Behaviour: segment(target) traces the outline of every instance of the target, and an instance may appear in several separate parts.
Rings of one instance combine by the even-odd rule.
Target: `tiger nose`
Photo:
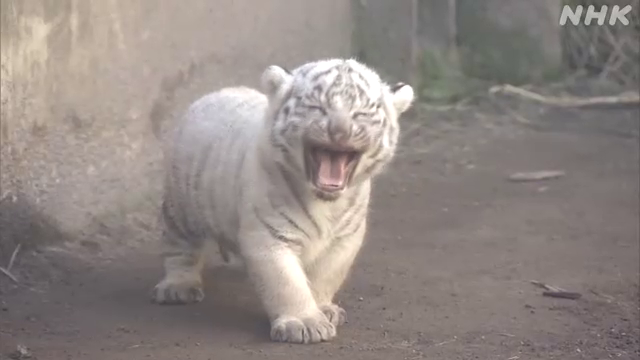
[[[350,139],[351,135],[351,127],[349,121],[341,117],[335,117],[330,120],[329,124],[328,129],[329,136],[332,142],[340,144],[344,144]]]

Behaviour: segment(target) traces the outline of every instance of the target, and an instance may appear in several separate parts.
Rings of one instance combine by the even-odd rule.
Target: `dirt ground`
[[[333,342],[308,346],[270,343],[267,323],[240,271],[214,264],[206,275],[206,299],[198,305],[163,307],[149,303],[148,292],[162,274],[156,239],[147,234],[137,247],[109,247],[137,232],[153,234],[153,229],[132,224],[128,231],[104,231],[100,236],[89,233],[75,250],[58,246],[20,251],[12,271],[21,282],[17,286],[0,273],[0,359],[27,358],[16,353],[17,346],[25,346],[33,359],[45,360],[194,359],[299,359],[306,358],[365,359],[502,359],[506,360],[639,359],[639,201],[638,110],[552,110],[529,104],[526,117],[494,109],[483,114],[478,111],[428,112],[404,123],[404,145],[390,170],[376,182],[368,238],[352,274],[337,298],[348,313],[348,321]],[[518,184],[507,180],[509,173],[540,170],[564,170],[564,178]],[[578,300],[547,298],[529,281],[536,280],[583,294]]]

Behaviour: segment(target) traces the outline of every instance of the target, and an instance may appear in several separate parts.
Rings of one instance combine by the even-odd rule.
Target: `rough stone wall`
[[[400,81],[413,84],[415,77],[415,54],[417,26],[417,0],[401,0],[397,1],[381,0],[352,0],[356,28],[354,36],[355,52],[359,58],[380,71],[382,75],[392,82]]]
[[[432,95],[458,92],[456,88],[465,84],[445,84],[451,77],[457,82],[462,81],[456,78],[458,72],[472,78],[515,83],[540,80],[557,73],[562,66],[561,29],[558,24],[561,3],[556,0],[405,0],[398,1],[377,0],[353,0],[357,27],[355,40],[359,56],[392,77],[422,87],[428,86],[435,78],[442,89],[428,89]]]
[[[456,14],[456,0],[430,0],[428,1],[418,1],[417,9],[418,13],[417,26],[417,44],[420,50],[418,51],[428,51],[441,53],[445,59],[456,60],[457,35]]]
[[[226,85],[256,85],[262,69],[273,63],[289,67],[317,58],[351,55],[352,7],[348,1],[248,0],[224,1],[194,0],[185,1],[167,0],[141,1],[115,0],[1,0],[2,81],[1,172],[2,206],[15,201],[16,196],[26,199],[40,211],[53,217],[65,231],[83,232],[98,218],[114,214],[127,214],[140,202],[156,200],[159,181],[160,149],[156,136],[166,122],[183,112],[188,103],[205,93]]]
[[[554,76],[561,70],[563,61],[561,37],[561,28],[558,23],[562,3],[556,0],[482,0],[457,0],[456,11],[457,35],[460,52],[461,65],[465,73],[472,77],[514,83],[538,81]]]

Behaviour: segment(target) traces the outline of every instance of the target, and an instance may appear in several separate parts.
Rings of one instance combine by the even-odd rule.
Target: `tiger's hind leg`
[[[176,225],[163,206],[163,216],[166,227],[163,236],[164,243],[170,247],[163,253],[164,263],[164,277],[154,288],[151,295],[151,301],[160,304],[183,304],[201,302],[204,298],[204,294],[202,282],[202,272],[205,262],[205,240],[200,238],[189,238]]]

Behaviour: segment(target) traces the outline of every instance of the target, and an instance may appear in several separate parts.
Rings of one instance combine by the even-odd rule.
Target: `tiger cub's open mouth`
[[[350,180],[354,170],[361,156],[361,152],[350,149],[343,149],[321,146],[307,146],[305,150],[305,162],[307,174],[310,182],[319,190],[326,193],[334,193],[339,192],[346,188]]]

